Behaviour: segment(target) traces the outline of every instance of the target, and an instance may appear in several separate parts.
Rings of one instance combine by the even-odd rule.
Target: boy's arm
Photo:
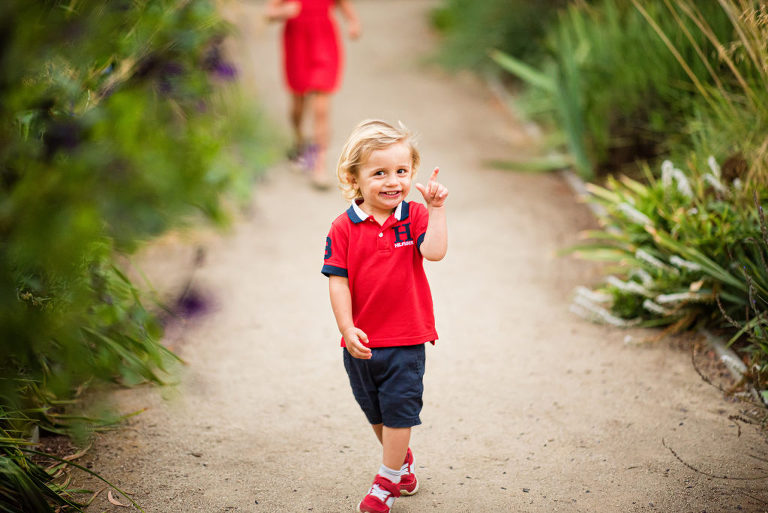
[[[336,0],[336,3],[346,21],[349,37],[354,40],[360,37],[361,33],[361,27],[359,19],[355,10],[350,0]]]
[[[364,332],[354,326],[352,315],[352,304],[348,278],[331,274],[329,277],[329,288],[331,304],[338,328],[344,339],[346,347],[351,356],[361,359],[370,359],[372,354],[370,349],[364,346],[362,342],[368,343],[368,337]]]
[[[445,257],[447,250],[447,227],[445,203],[448,195],[448,190],[436,180],[439,170],[435,168],[426,186],[416,183],[415,187],[421,192],[427,205],[429,219],[423,241],[419,249],[424,258],[431,261],[438,261]]]
[[[301,5],[300,2],[293,0],[283,1],[285,0],[269,0],[265,8],[265,16],[268,21],[272,22],[277,21],[281,21],[292,18],[298,15],[301,9]]]

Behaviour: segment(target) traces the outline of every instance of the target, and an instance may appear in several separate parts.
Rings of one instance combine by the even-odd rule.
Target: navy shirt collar
[[[350,220],[355,224],[365,221],[370,216],[359,207],[358,200],[355,200],[346,212]],[[409,217],[409,204],[407,201],[403,201],[395,208],[394,215],[396,220],[401,221]]]

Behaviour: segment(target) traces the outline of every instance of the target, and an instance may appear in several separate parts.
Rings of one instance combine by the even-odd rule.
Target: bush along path
[[[766,247],[768,240],[761,203],[767,195],[763,136],[768,118],[765,99],[768,76],[765,72],[767,26],[760,22],[760,6],[728,0],[695,6],[690,2],[620,2],[605,0],[594,7],[574,4],[546,29],[555,61],[535,68],[501,51],[492,54],[500,66],[530,84],[518,104],[531,108],[533,91],[540,91],[550,109],[537,108],[539,113],[555,110],[575,168],[585,177],[600,168],[633,174],[636,178],[600,179],[601,186],[591,185],[587,195],[598,208],[602,230],[585,233],[591,240],[581,245],[577,254],[616,264],[598,292],[582,288],[575,300],[575,309],[594,319],[616,325],[667,326],[670,332],[702,327],[722,333],[747,364],[739,379],[759,406],[765,408],[768,395],[768,346],[765,333]],[[591,81],[605,82],[598,69],[612,69],[612,80],[604,87],[583,86]],[[624,152],[633,166],[605,160]],[[649,115],[631,104],[633,96],[655,113]],[[634,139],[635,149],[614,150]],[[620,125],[626,125],[634,135],[621,135]],[[650,165],[637,166],[636,159],[649,159]],[[655,66],[642,65],[652,55]],[[638,128],[654,118],[653,127]],[[547,116],[536,115],[536,119],[546,123]],[[590,49],[581,54],[572,48]],[[616,122],[625,116],[632,122]],[[726,67],[727,74],[714,71]],[[734,53],[719,50],[732,47]],[[648,148],[641,150],[643,138]]]
[[[421,485],[418,495],[396,501],[394,512],[425,511],[468,512],[764,511],[768,503],[766,439],[755,427],[739,421],[742,407],[702,380],[691,364],[690,344],[646,341],[656,332],[598,326],[569,313],[571,291],[579,284],[599,279],[597,268],[554,254],[577,241],[577,232],[595,226],[591,215],[557,175],[514,174],[484,168],[484,161],[531,154],[534,143],[482,87],[465,77],[452,77],[424,63],[434,44],[425,20],[435,1],[357,2],[364,28],[363,39],[348,46],[345,84],[334,100],[332,153],[338,154],[345,135],[362,117],[401,119],[420,134],[424,170],[438,165],[451,194],[449,210],[449,254],[444,261],[427,267],[433,289],[440,341],[428,350],[423,425],[415,429],[412,444]],[[98,437],[84,462],[100,470],[149,511],[239,511],[246,512],[353,511],[380,462],[379,448],[349,392],[324,278],[319,271],[329,222],[346,207],[339,193],[312,191],[303,175],[282,164],[271,169],[247,213],[227,235],[195,235],[186,240],[165,240],[146,251],[141,262],[150,278],[169,290],[183,283],[196,246],[205,248],[206,258],[194,275],[194,287],[210,306],[210,313],[171,330],[166,339],[187,363],[180,385],[173,389],[123,391],[117,396],[124,411],[148,410],[127,421],[124,429]],[[262,26],[259,3],[229,2],[223,8],[241,34],[231,45],[247,90],[253,91],[282,126],[287,106],[280,73],[279,28]],[[100,495],[89,510],[120,510]]]
[[[198,0],[174,4],[157,0],[105,5],[94,2],[30,2],[10,0],[0,5],[0,30],[4,35],[0,51],[0,147],[0,368],[0,511],[50,511],[74,508],[86,495],[73,492],[65,465],[60,460],[42,459],[34,451],[52,447],[50,434],[63,434],[82,441],[94,430],[106,429],[122,419],[93,406],[95,393],[109,386],[163,382],[177,358],[158,342],[163,329],[150,311],[150,302],[124,274],[124,257],[133,253],[142,241],[164,232],[190,215],[220,222],[224,218],[221,195],[249,187],[255,166],[233,166],[231,150],[253,121],[237,114],[225,101],[226,64],[215,55],[227,30],[210,1]],[[247,149],[254,163],[262,150],[257,139],[249,138]],[[73,449],[56,454],[73,458],[82,451]],[[34,444],[38,435],[43,436],[42,448]]]
[[[537,165],[563,166],[570,161],[580,175],[595,180],[594,172],[602,170],[635,177],[598,177],[585,195],[599,211],[601,230],[584,233],[591,240],[579,245],[577,255],[612,263],[607,279],[595,290],[581,287],[574,300],[574,311],[599,322],[628,326],[666,326],[668,332],[696,329],[739,354],[728,358],[740,368],[737,373],[743,397],[750,397],[762,412],[758,419],[764,426],[768,418],[768,348],[764,295],[768,289],[765,250],[768,238],[762,203],[768,195],[765,178],[768,74],[765,69],[768,30],[759,4],[729,0],[712,3],[602,0],[594,5],[573,3],[558,12],[552,4],[540,19],[552,17],[539,41],[539,51],[519,52],[510,43],[543,28],[533,23],[528,31],[515,31],[511,40],[499,40],[496,34],[508,32],[513,22],[499,19],[497,30],[478,32],[471,20],[494,13],[493,1],[472,8],[473,15],[456,17],[466,9],[460,2],[448,0],[439,17],[451,49],[461,40],[466,54],[475,55],[482,41],[500,50],[491,53],[496,64],[526,83],[515,102],[550,130],[561,130],[561,137],[547,137],[553,150],[562,154],[537,161]],[[507,14],[510,20],[524,19],[531,8],[514,4]]]

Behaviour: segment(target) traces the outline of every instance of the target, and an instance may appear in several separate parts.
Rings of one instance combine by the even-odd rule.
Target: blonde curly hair
[[[412,178],[415,177],[420,161],[420,155],[416,147],[414,134],[401,122],[395,127],[384,121],[376,119],[369,119],[363,121],[355,127],[344,146],[337,167],[337,174],[339,181],[339,187],[346,199],[354,200],[362,197],[360,189],[354,182],[360,167],[367,161],[372,152],[383,149],[393,144],[403,142],[409,146],[412,160]]]

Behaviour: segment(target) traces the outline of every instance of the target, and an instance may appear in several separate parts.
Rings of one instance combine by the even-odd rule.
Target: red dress
[[[332,14],[335,0],[300,0],[302,10],[296,17],[286,20],[283,33],[284,56],[284,65],[287,84],[293,93],[302,94],[315,91],[332,92],[338,87],[342,58],[342,48],[339,40],[337,27]]]

